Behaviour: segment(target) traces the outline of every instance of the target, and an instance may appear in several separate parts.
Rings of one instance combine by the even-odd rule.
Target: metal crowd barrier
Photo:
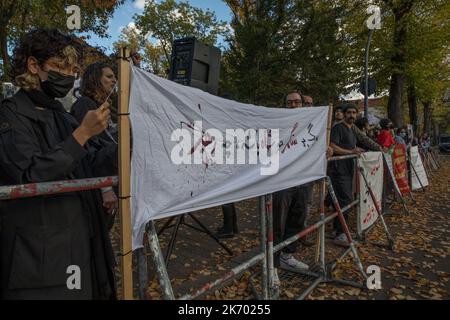
[[[259,198],[260,208],[260,226],[261,230],[260,251],[257,255],[235,267],[220,278],[206,284],[193,293],[186,294],[179,299],[184,300],[191,300],[213,291],[240,275],[245,271],[261,263],[262,271],[261,273],[262,299],[269,299],[277,297],[277,289],[274,285],[274,271],[273,254],[292,243],[316,231],[320,231],[320,252],[321,272],[317,273],[305,272],[309,275],[315,276],[318,278],[302,297],[306,297],[317,285],[323,282],[337,282],[343,284],[356,286],[361,288],[362,285],[349,281],[337,279],[330,277],[331,272],[325,264],[325,225],[337,218],[340,220],[349,243],[349,248],[344,254],[352,253],[356,264],[359,270],[365,279],[367,278],[352,238],[342,213],[356,207],[359,202],[358,198],[346,207],[341,209],[333,189],[330,179],[326,177],[320,180],[321,185],[320,202],[320,220],[306,229],[274,246],[273,240],[272,195],[263,196]],[[157,274],[165,299],[175,299],[173,292],[164,264],[157,261],[163,261],[159,245],[158,239],[153,227],[149,235],[149,246],[151,250],[154,261],[157,265]],[[333,213],[326,216],[323,202],[327,185],[334,205],[337,210]],[[356,159],[357,155],[350,155],[330,158],[329,161],[337,161],[349,159]]]
[[[361,285],[348,281],[330,278],[331,271],[325,261],[325,225],[338,218],[342,225],[350,247],[345,253],[352,253],[356,264],[363,277],[367,277],[357,252],[355,245],[344,218],[343,213],[358,205],[358,198],[346,207],[340,208],[329,177],[320,179],[320,220],[288,239],[274,246],[273,240],[272,195],[263,196],[259,198],[260,216],[260,251],[257,255],[233,268],[222,277],[205,285],[193,293],[182,296],[182,300],[194,299],[216,289],[225,283],[237,277],[245,271],[261,263],[261,269],[262,299],[270,299],[276,297],[278,288],[274,287],[274,269],[273,254],[290,244],[311,233],[319,231],[319,238],[320,272],[307,274],[318,277],[314,282],[300,298],[304,298],[319,284],[323,282],[335,282],[353,285],[361,287]],[[7,200],[87,190],[98,189],[111,186],[117,186],[119,177],[107,177],[39,183],[0,187],[0,200]],[[175,299],[172,286],[169,278],[153,221],[151,221],[146,228],[146,237],[161,288],[165,299]],[[325,215],[324,201],[327,188],[336,211],[331,214]],[[145,256],[141,255],[139,261],[139,273],[148,271]],[[356,159],[355,155],[332,157],[328,161],[339,161],[347,159]],[[148,285],[147,277],[140,274],[140,286]],[[382,219],[382,212],[378,214]]]
[[[86,179],[70,180],[51,182],[34,183],[9,186],[0,186],[0,200],[8,200],[32,197],[73,192],[98,189],[118,185],[118,176],[111,176],[109,177],[90,178]]]

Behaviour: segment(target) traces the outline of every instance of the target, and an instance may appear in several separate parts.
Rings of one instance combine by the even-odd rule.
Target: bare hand
[[[334,152],[333,148],[329,147],[327,149],[327,157],[330,158],[333,156]]]
[[[364,150],[360,148],[357,147],[353,149],[352,152],[352,153],[357,155],[360,156],[363,152],[364,154]]]
[[[103,200],[103,205],[107,210],[109,214],[113,214],[113,212],[117,211],[118,207],[118,199],[116,195],[113,190],[101,194],[103,195],[102,196]]]
[[[98,135],[104,131],[108,126],[109,119],[111,118],[111,112],[109,109],[109,103],[105,102],[99,109],[88,111],[84,117],[83,121],[82,121],[80,126],[75,130],[77,135],[81,135],[83,139],[88,140],[94,136]],[[81,143],[82,145],[85,143]]]

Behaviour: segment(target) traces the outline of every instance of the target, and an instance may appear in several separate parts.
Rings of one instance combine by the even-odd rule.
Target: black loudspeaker
[[[213,46],[204,44],[193,38],[185,38],[174,41],[172,52],[170,73],[169,74],[169,79],[175,82],[185,85],[201,89],[214,95],[218,94],[220,70],[220,63],[221,53],[219,49]]]

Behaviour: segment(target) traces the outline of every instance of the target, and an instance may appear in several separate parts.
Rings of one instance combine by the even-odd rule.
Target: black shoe
[[[215,235],[218,239],[224,239],[233,238],[235,236],[235,232],[234,234],[233,230],[229,230],[223,227],[219,229]]]

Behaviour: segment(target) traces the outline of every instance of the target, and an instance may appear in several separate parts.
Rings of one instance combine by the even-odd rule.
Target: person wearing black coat
[[[70,112],[77,121],[81,123],[86,115],[89,111],[98,109],[102,104],[106,102],[112,105],[112,100],[115,96],[115,90],[117,82],[112,66],[104,62],[99,61],[93,63],[86,67],[83,74],[79,91],[80,96],[72,106]],[[118,189],[110,187],[101,189],[103,202],[108,228],[112,229],[118,209],[118,199],[117,197]],[[108,148],[112,144],[117,144],[118,136],[117,124],[111,119],[107,129],[95,138],[96,142],[102,147]],[[114,171],[113,176],[119,173]]]
[[[108,102],[113,107],[113,98],[116,98],[115,90],[117,82],[113,67],[105,62],[94,62],[85,68],[80,84],[79,93],[80,96],[72,106],[70,112],[77,121],[81,123],[87,112],[91,110],[95,110],[100,107],[103,103]],[[112,111],[112,121],[110,121],[108,128],[97,137],[103,145],[104,144],[117,143],[118,138],[117,121],[117,115]]]
[[[85,178],[108,175],[117,170],[117,145],[111,145],[107,148],[100,147],[93,137],[104,131],[110,118],[110,112],[106,103],[99,109],[88,113],[81,124],[63,109],[62,104],[54,99],[65,96],[73,86],[80,51],[74,39],[55,30],[36,29],[23,37],[14,51],[13,76],[21,90],[11,98],[2,102],[0,109],[0,185],[12,185]],[[101,191],[93,190],[4,201],[0,201],[0,299],[112,299],[116,297],[113,269],[115,261],[102,208]],[[74,279],[73,269],[79,271]]]

